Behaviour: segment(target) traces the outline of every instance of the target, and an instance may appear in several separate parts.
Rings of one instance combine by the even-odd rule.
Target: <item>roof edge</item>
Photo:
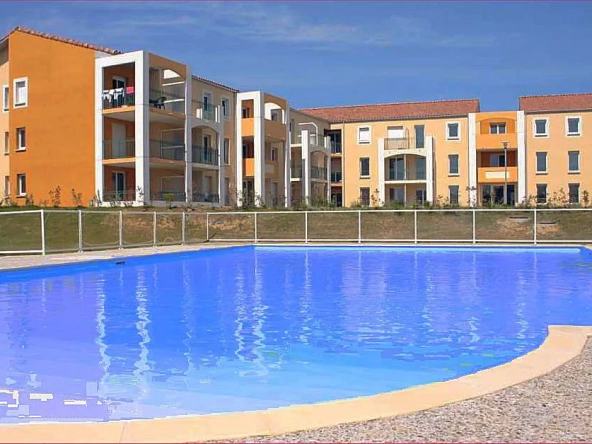
[[[352,108],[374,106],[382,106],[401,105],[424,104],[438,103],[459,102],[475,102],[480,105],[480,99],[476,98],[472,98],[468,99],[450,99],[436,100],[420,101],[398,102],[379,103],[373,104],[340,105],[336,106],[316,107],[311,107],[299,109],[298,111],[303,112],[306,110],[326,110],[333,109]]]

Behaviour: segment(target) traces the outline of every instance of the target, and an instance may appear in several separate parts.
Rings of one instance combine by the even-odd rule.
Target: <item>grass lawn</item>
[[[314,211],[260,212],[239,212],[232,214],[217,212],[193,211],[185,213],[185,223],[181,210],[158,211],[137,209],[101,210],[82,210],[82,246],[84,250],[118,248],[120,244],[125,247],[179,244],[205,242],[209,233],[210,240],[249,241],[254,239],[256,221],[258,240],[300,241],[307,237],[309,241],[357,241],[360,228],[363,241],[384,241],[413,242],[415,231],[415,216],[413,211],[363,211],[359,217],[358,212],[338,211],[318,212]],[[477,211],[475,215],[475,236],[478,241],[531,241],[533,237],[533,212],[517,210]],[[471,242],[473,234],[473,213],[468,211],[417,210],[417,235],[419,240]],[[592,241],[592,211],[545,210],[540,208],[537,212],[537,241]],[[0,213],[0,251],[14,251],[37,250],[41,248],[41,214],[24,212]],[[76,251],[79,247],[79,211],[56,211],[49,209],[44,211],[46,246],[47,252]],[[120,234],[120,213],[123,228]]]

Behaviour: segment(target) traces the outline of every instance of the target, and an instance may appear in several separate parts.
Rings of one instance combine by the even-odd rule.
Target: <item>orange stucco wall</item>
[[[94,91],[94,75],[95,51],[19,32],[14,32],[9,39],[10,65],[10,79],[26,77],[28,81],[28,107],[10,110],[10,135],[16,135],[16,128],[26,127],[27,151],[15,153],[15,137],[11,137],[10,171],[11,183],[16,184],[16,174],[26,174],[28,194],[33,195],[35,202],[49,199],[48,192],[60,186],[62,190],[62,206],[71,205],[69,197],[71,188],[82,194],[83,203],[87,204],[94,194],[94,114],[95,110]],[[18,198],[18,203],[24,203],[24,198]]]
[[[5,133],[10,133],[9,119],[10,113],[8,112],[3,112],[0,108],[0,198],[4,198],[9,196],[5,196],[5,177],[10,175],[9,167],[10,163],[9,162],[10,156],[4,154]],[[8,50],[0,51],[0,88],[4,85],[9,85],[9,71]],[[14,189],[11,182],[11,191],[15,190]],[[12,87],[9,91],[12,92]]]
[[[517,111],[507,111],[505,112],[482,112],[476,114],[476,121],[477,125],[476,132],[476,145],[477,149],[495,149],[503,147],[503,142],[508,142],[508,148],[517,148]],[[490,134],[490,123],[506,123],[506,133],[502,134]]]

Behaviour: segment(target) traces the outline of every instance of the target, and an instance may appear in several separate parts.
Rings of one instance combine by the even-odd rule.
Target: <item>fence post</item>
[[[206,212],[206,241],[208,241],[208,243],[210,239],[209,232],[209,212]]]
[[[186,238],[185,234],[186,228],[186,213],[187,212],[183,211],[182,216],[182,235],[181,244],[184,246],[186,242]]]
[[[41,244],[42,255],[46,255],[46,239],[44,213],[44,209],[40,210],[41,224]]]
[[[306,211],[304,212],[305,218],[305,243],[308,243],[308,211]]]
[[[123,249],[123,211],[120,210],[119,215],[119,249]]]
[[[153,213],[153,247],[157,247],[157,213],[155,210]]]
[[[472,244],[475,245],[476,243],[476,211],[474,207],[472,210]]]
[[[361,229],[361,210],[358,210],[358,242],[360,245],[361,241],[362,234]]]
[[[417,220],[418,222],[417,213],[417,209],[414,209],[414,244],[417,244],[418,242],[418,225]]]
[[[78,245],[78,250],[79,252],[83,252],[83,229],[82,210],[78,210]]]
[[[533,237],[534,245],[537,245],[537,210],[535,206],[533,213]]]
[[[257,228],[258,217],[257,219],[258,212],[254,212],[254,242],[257,243],[258,241],[258,226]]]

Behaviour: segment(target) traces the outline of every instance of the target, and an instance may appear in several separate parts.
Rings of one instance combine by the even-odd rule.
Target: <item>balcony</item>
[[[217,204],[221,201],[220,200],[219,194],[213,193],[193,192],[192,197],[193,195],[193,202],[202,203],[208,203]]]
[[[133,86],[128,87],[112,89],[107,90],[103,90],[102,95],[103,110],[115,109],[125,107],[135,106],[135,90]]]
[[[310,175],[311,175],[311,179],[323,180],[327,180],[327,168],[321,167],[311,166]]]
[[[192,148],[192,163],[196,163],[217,166],[218,164],[218,158],[219,154],[217,149],[209,147],[205,147],[194,145]]]
[[[390,168],[388,172],[386,180],[389,181],[426,181],[426,172],[421,170],[417,171],[418,170],[399,170]]]
[[[254,175],[254,158],[244,158],[243,161],[243,175],[246,177],[253,177]]]
[[[169,160],[176,161],[185,161],[185,147],[183,143],[178,143],[162,140],[150,140],[150,158]]]
[[[331,183],[342,183],[342,172],[332,172],[331,175]]]
[[[330,141],[331,154],[342,154],[342,149],[341,142]]]
[[[186,193],[181,190],[160,190],[152,193],[151,199],[154,200],[164,201],[171,202],[185,202],[186,198]]]
[[[518,170],[516,166],[510,166],[506,167],[478,167],[478,183],[498,183],[511,182],[517,182],[518,178]]]
[[[103,190],[103,194],[102,198],[103,202],[123,202],[134,201],[136,197],[136,193],[134,189],[126,190],[122,190],[118,191],[108,190]]]
[[[219,110],[217,106],[215,106],[210,103],[205,103],[201,101],[194,100],[192,103],[192,115],[199,119],[210,122],[216,123],[220,122],[219,114]]]
[[[152,109],[157,109],[176,114],[185,114],[185,102],[184,95],[175,92],[173,88],[164,88],[162,89],[150,89],[149,104]]]
[[[112,159],[135,158],[135,138],[129,138],[124,140],[118,141],[107,140],[103,140],[103,159],[107,160]]]
[[[423,139],[418,141],[414,138],[384,138],[384,150],[390,151],[391,150],[401,150],[424,149],[425,147],[425,143]]]

